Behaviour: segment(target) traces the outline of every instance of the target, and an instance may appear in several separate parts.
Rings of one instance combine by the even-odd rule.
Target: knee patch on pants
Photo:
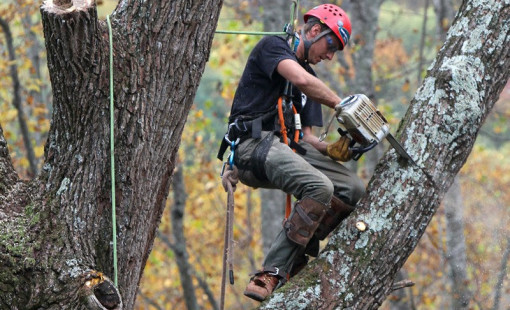
[[[333,196],[330,207],[327,211],[315,233],[319,240],[323,240],[339,225],[341,221],[348,217],[348,216],[354,209],[354,207],[345,203],[338,198]]]
[[[292,241],[301,246],[305,247],[314,234],[326,212],[328,206],[309,197],[306,197],[296,203],[292,212],[287,220],[285,221],[284,226],[287,237]]]

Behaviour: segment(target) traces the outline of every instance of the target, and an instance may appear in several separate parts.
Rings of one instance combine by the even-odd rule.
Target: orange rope
[[[287,130],[285,124],[283,112],[283,103],[282,105],[283,98],[279,96],[278,103],[278,114],[280,126],[281,127],[280,132],[282,136],[284,143],[288,145],[287,132]],[[291,195],[287,193],[286,202],[285,215],[285,219],[287,219],[290,215],[292,206],[291,205]],[[297,128],[294,133],[294,141],[297,142],[299,141],[299,131]],[[297,114],[297,111],[293,104],[292,106],[294,114]]]
[[[278,102],[278,111],[279,121],[281,128],[280,127],[280,132],[282,136],[284,143],[288,144],[287,137],[287,132],[284,120],[283,109],[282,103],[283,99],[282,97],[279,97]]]

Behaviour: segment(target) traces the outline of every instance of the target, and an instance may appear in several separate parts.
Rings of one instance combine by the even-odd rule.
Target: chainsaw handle
[[[373,142],[367,146],[363,147],[354,147],[350,148],[353,153],[354,154],[353,159],[357,161],[363,154],[364,153],[372,149],[377,145],[377,141],[375,141]],[[354,139],[351,143],[353,144],[355,143]],[[352,143],[353,141],[354,143]]]
[[[349,145],[349,149],[352,151],[353,155],[352,159],[356,161],[366,152],[372,149],[378,144],[377,141],[374,141],[370,144],[364,147],[360,146],[361,147],[354,147],[356,141],[352,139]],[[341,136],[347,135],[349,133],[340,128],[337,129],[337,130]]]
[[[348,132],[343,130],[343,129],[339,127],[337,130],[340,135],[343,136],[347,135],[348,133]]]

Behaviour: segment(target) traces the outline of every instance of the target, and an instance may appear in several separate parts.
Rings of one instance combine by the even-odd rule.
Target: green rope
[[[257,35],[287,35],[288,33],[284,31],[280,32],[269,32],[247,31],[236,31],[220,30],[216,30],[215,33],[222,34],[236,34]],[[292,1],[292,7],[290,17],[290,21],[289,26],[290,24],[293,28],[291,29],[294,29],[294,21],[295,17],[297,14],[297,9],[299,5],[299,0],[294,0],[296,1]]]
[[[114,283],[116,287],[118,283],[117,278],[118,271],[117,264],[117,259],[116,216],[115,186],[115,171],[114,148],[114,108],[113,85],[113,51],[112,34],[112,30],[109,15],[106,16],[108,26],[109,36],[109,64],[110,98],[110,143],[111,165],[111,183],[112,205],[112,221],[113,243],[113,253],[114,275]]]
[[[248,31],[232,31],[222,30],[218,30],[214,32],[216,33],[223,34],[238,34],[257,35],[285,35],[288,33],[284,32],[266,32]]]

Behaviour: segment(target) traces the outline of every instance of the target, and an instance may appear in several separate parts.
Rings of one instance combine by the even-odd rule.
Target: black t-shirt
[[[278,73],[276,69],[279,62],[285,59],[290,59],[298,62],[297,58],[284,38],[275,36],[269,36],[262,38],[252,51],[249,57],[234,97],[229,120],[231,122],[240,116],[247,116],[251,118],[255,118],[269,112],[275,110],[278,99],[283,93],[287,81]],[[309,99],[295,87],[293,87],[292,97],[293,103],[301,117],[301,122],[303,126],[316,126],[320,127],[323,125],[321,109],[321,105]],[[312,68],[307,64],[300,64],[304,69],[315,76],[316,75]]]

